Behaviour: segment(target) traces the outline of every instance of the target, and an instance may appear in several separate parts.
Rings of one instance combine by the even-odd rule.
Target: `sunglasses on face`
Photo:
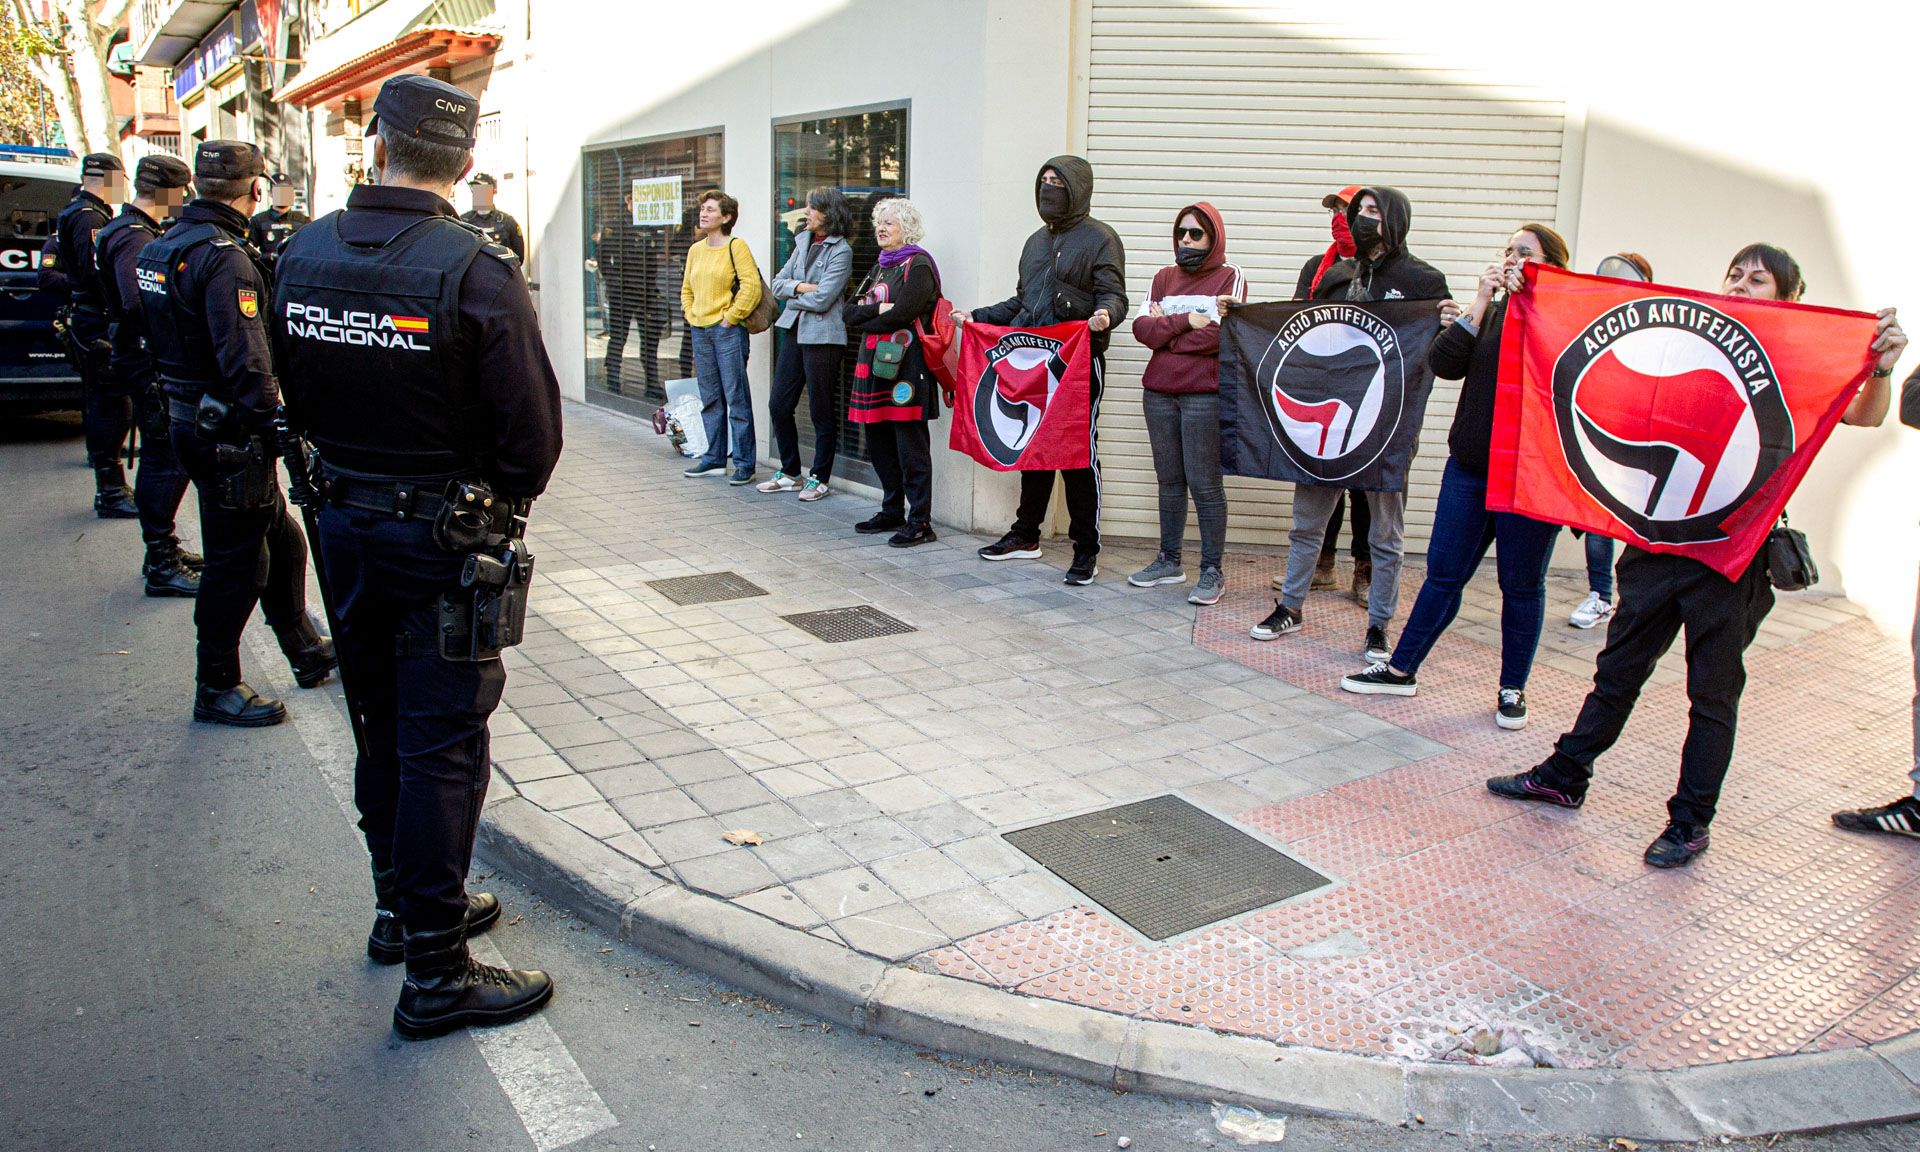
[[[1176,227],[1176,237],[1182,239],[1201,240],[1205,238],[1206,234],[1204,229],[1200,228]]]

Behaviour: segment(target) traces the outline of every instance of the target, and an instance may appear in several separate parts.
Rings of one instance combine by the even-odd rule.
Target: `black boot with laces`
[[[447,929],[433,932],[407,932],[404,943],[406,975],[393,1015],[394,1029],[409,1040],[426,1039],[465,1027],[504,1024],[539,1009],[552,997],[552,981],[544,971],[516,970],[482,964],[470,958],[466,942],[466,924]]]

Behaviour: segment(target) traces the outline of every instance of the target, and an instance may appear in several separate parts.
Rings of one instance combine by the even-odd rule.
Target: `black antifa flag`
[[[1375,491],[1403,491],[1433,380],[1426,353],[1440,326],[1436,301],[1261,303],[1230,308],[1223,327],[1220,366],[1222,461],[1226,474]]]

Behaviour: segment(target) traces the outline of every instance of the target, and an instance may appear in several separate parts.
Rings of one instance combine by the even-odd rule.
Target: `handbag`
[[[762,333],[771,327],[777,315],[772,291],[763,275],[759,277],[761,292],[755,307],[745,320],[742,325],[750,335]],[[733,291],[737,296],[741,282],[732,244],[736,241],[729,239],[728,247],[729,259],[734,271]]]
[[[908,348],[913,338],[910,331],[903,330],[890,335],[876,338],[868,372],[873,378],[884,380],[896,380],[901,372]]]
[[[1819,571],[1805,535],[1791,526],[1784,512],[1780,521],[1770,532],[1765,542],[1765,561],[1770,582],[1774,588],[1783,591],[1799,591],[1810,587],[1819,581]]]

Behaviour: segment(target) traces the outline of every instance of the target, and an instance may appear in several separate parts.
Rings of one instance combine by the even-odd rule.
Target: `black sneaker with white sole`
[[[1375,663],[1360,673],[1343,677],[1340,683],[1342,690],[1359,694],[1404,696],[1409,697],[1416,695],[1416,680],[1414,675],[1394,672],[1386,661]]]
[[[1276,599],[1274,612],[1250,629],[1250,636],[1255,640],[1270,641],[1284,635],[1299,631],[1302,626],[1302,617],[1298,611],[1286,607]]]
[[[1502,687],[1499,691],[1495,720],[1499,727],[1506,730],[1523,730],[1528,724],[1528,714],[1525,690],[1520,688]]]
[[[1879,807],[1836,812],[1831,816],[1835,827],[1851,831],[1882,834],[1920,839],[1920,800],[1911,795]]]
[[[1009,532],[993,544],[980,548],[977,553],[980,559],[988,561],[1001,561],[1015,559],[1037,559],[1042,555],[1038,541],[1026,541]]]
[[[1377,626],[1368,626],[1363,651],[1364,657],[1373,663],[1386,662],[1392,657],[1384,628]]]
[[[1091,553],[1076,552],[1072,564],[1063,578],[1063,583],[1074,586],[1091,585],[1098,573],[1097,554]]]

